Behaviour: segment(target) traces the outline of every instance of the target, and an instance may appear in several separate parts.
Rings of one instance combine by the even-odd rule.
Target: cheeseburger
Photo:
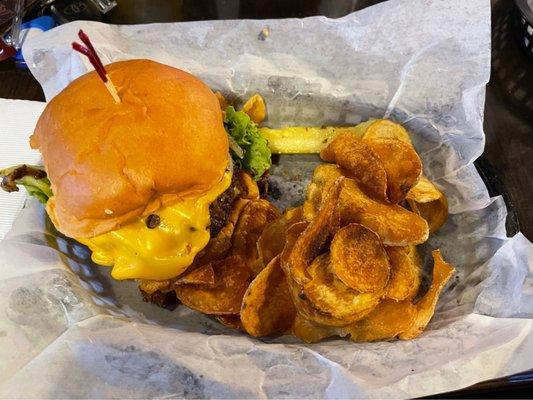
[[[236,170],[247,166],[240,161],[234,169],[228,145],[231,121],[225,123],[219,100],[206,84],[187,72],[149,60],[132,60],[107,64],[106,69],[116,88],[121,102],[115,103],[95,71],[86,74],[75,80],[47,104],[30,139],[31,147],[42,152],[44,168],[21,166],[3,170],[2,188],[9,191],[18,190],[17,184],[23,185],[45,204],[47,213],[58,231],[86,245],[92,252],[94,263],[111,267],[114,279],[133,279],[160,281],[176,278],[186,270],[214,235],[223,228],[239,195],[256,182]],[[250,173],[257,179],[268,167],[270,152],[267,161]],[[241,150],[241,158],[251,157]]]

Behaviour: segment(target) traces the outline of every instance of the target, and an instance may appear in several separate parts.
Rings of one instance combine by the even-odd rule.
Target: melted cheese
[[[228,171],[223,178],[211,191],[196,199],[188,199],[160,209],[157,213],[162,222],[156,227],[150,230],[146,225],[146,217],[141,218],[119,229],[91,238],[79,238],[78,241],[88,246],[92,252],[92,259],[95,263],[106,266],[113,266],[112,277],[119,280],[126,279],[164,280],[175,277],[184,271],[192,262],[197,253],[205,247],[210,239],[208,228],[210,222],[209,207],[212,202],[229,187],[231,180],[231,175]]]

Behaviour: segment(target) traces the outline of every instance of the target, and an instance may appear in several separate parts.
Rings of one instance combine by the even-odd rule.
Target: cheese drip
[[[173,278],[181,274],[187,267],[191,265],[196,254],[206,246],[210,239],[208,227],[210,223],[209,205],[228,188],[231,182],[231,173],[227,171],[219,183],[207,193],[198,198],[188,199],[160,209],[156,212],[160,219],[160,224],[151,230],[146,224],[147,215],[119,229],[91,238],[77,238],[79,242],[85,244],[92,252],[92,260],[97,264],[105,266],[113,266],[112,275],[116,280],[131,279],[162,280]]]

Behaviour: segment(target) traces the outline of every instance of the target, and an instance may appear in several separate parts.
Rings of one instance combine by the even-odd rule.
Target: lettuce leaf
[[[268,146],[267,140],[261,135],[257,126],[250,118],[247,114],[241,111],[236,111],[232,106],[228,106],[225,111],[224,125],[228,133],[235,143],[242,149],[242,153],[232,147],[232,155],[235,161],[244,169],[249,170],[255,180],[259,180],[264,173],[271,167],[271,152]]]

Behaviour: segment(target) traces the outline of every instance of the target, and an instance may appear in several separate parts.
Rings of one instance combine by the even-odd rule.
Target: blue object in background
[[[42,16],[26,22],[21,25],[20,37],[20,41],[21,47],[27,39],[34,36],[51,29],[55,26],[55,22],[53,18],[49,16]],[[20,68],[27,69],[26,63],[22,55],[22,51],[18,50],[16,54],[13,58],[17,67]]]

